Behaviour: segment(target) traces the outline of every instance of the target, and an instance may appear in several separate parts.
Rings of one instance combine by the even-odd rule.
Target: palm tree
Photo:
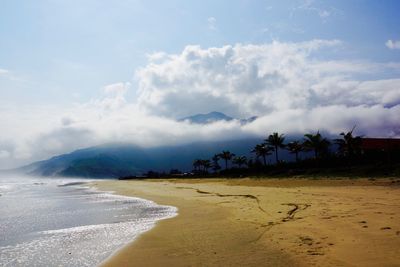
[[[195,171],[199,171],[201,164],[202,166],[202,161],[201,159],[197,159],[193,161],[193,166]]]
[[[298,141],[293,141],[287,144],[287,148],[290,153],[295,154],[296,162],[300,161],[299,160],[298,156],[299,152],[303,151],[303,145]]]
[[[251,152],[255,153],[257,158],[262,157],[263,159],[264,166],[266,166],[267,165],[266,160],[266,156],[271,155],[271,153],[274,149],[274,148],[265,144],[259,144],[254,147],[254,148]]]
[[[219,154],[219,157],[225,161],[225,169],[229,168],[228,167],[228,161],[232,159],[235,155],[236,154],[234,154],[229,151],[221,151],[223,152]]]
[[[278,156],[278,149],[281,148],[285,148],[284,141],[285,138],[283,134],[279,134],[276,132],[272,133],[274,134],[269,135],[267,139],[265,141],[267,144],[273,147],[274,147],[276,159],[276,163],[280,162],[279,161]]]
[[[326,152],[328,150],[330,143],[327,139],[322,137],[318,130],[317,134],[306,134],[304,135],[305,139],[304,140],[303,145],[305,149],[314,151],[315,158],[318,159],[322,153]]]
[[[214,171],[215,172],[216,172],[221,169],[221,166],[219,164],[219,160],[220,158],[218,154],[216,154],[212,157],[211,161],[212,159],[212,168]]]
[[[238,157],[234,157],[232,161],[234,164],[238,165],[238,166],[240,169],[242,165],[246,165],[247,163],[247,157],[245,156],[236,156]]]
[[[355,125],[352,130],[346,133],[343,132],[339,134],[344,137],[342,138],[344,139],[335,139],[335,145],[336,143],[339,147],[339,153],[344,156],[351,158],[355,155],[360,153],[361,146],[362,140],[361,136],[353,136],[353,132],[355,128]]]
[[[211,168],[211,161],[207,159],[208,160],[203,160],[201,161],[203,168],[204,173],[208,173],[208,169]]]

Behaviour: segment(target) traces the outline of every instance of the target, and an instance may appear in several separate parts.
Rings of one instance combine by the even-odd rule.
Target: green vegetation
[[[247,157],[245,156],[236,156],[238,157],[234,157],[232,161],[233,163],[233,164],[237,165],[239,169],[243,166],[247,165]]]
[[[251,152],[255,153],[257,161],[258,161],[259,157],[262,157],[264,165],[265,166],[267,165],[266,158],[267,156],[272,154],[271,152],[273,151],[273,147],[271,147],[264,143],[260,144],[257,144]]]
[[[121,177],[126,176],[133,172],[138,171],[133,167],[129,163],[120,161],[118,158],[112,157],[105,155],[99,155],[94,157],[85,159],[75,160],[64,170],[59,174],[62,176],[69,177],[73,177],[77,176],[82,177],[93,177],[100,178],[117,177]]]
[[[318,160],[319,158],[327,155],[329,151],[330,141],[328,141],[328,139],[322,137],[322,136],[319,132],[319,131],[315,134],[306,134],[304,135],[305,139],[303,143],[303,146],[304,150],[309,151],[313,151],[315,159]]]
[[[235,158],[235,154],[234,154],[229,151],[223,151],[221,152],[223,153],[219,154],[219,158],[224,160],[225,162],[225,170],[229,169],[228,168],[228,161],[230,161],[234,156]]]
[[[291,154],[295,154],[295,158],[296,162],[299,162],[299,153],[303,151],[304,151],[304,149],[303,144],[299,141],[293,141],[289,143],[288,142],[287,147],[288,150]]]
[[[276,160],[277,164],[279,162],[278,153],[278,149],[281,148],[285,148],[285,146],[284,142],[285,138],[283,134],[279,134],[276,132],[268,136],[268,139],[265,140],[266,144],[272,147],[274,147],[273,148],[275,152]]]
[[[193,163],[193,171],[190,173],[181,173],[165,175],[155,174],[158,177],[181,176],[208,177],[301,177],[377,177],[400,176],[400,149],[363,149],[362,137],[353,135],[354,128],[346,133],[341,133],[339,138],[332,141],[322,136],[320,132],[305,134],[302,140],[295,140],[285,143],[286,135],[275,132],[271,134],[261,143],[256,145],[251,151],[255,157],[248,158],[243,155],[236,155],[229,151],[224,151],[213,156],[210,160],[206,159],[196,159]],[[293,161],[286,161],[280,160],[279,153],[285,149],[294,156]],[[268,164],[268,158],[274,154],[274,163]],[[220,160],[224,160],[225,168],[221,171]],[[232,162],[230,169],[228,163]]]

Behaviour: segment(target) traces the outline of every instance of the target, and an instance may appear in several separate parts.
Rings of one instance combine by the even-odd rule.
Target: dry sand
[[[279,179],[271,180],[237,179],[233,180],[219,179],[188,179],[182,180],[136,181],[107,181],[93,183],[100,189],[114,191],[119,194],[141,197],[152,200],[160,204],[177,206],[180,214],[174,218],[160,221],[155,228],[145,233],[105,262],[103,266],[312,266],[400,266],[400,181],[386,180],[369,181],[365,180],[333,180]]]

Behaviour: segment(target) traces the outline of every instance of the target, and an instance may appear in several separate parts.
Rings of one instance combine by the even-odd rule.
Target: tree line
[[[271,177],[276,176],[281,177],[300,176],[304,175],[308,177],[315,176],[329,177],[382,177],[386,176],[391,177],[400,175],[400,149],[396,148],[387,150],[377,149],[363,149],[363,138],[353,134],[355,127],[350,131],[340,133],[338,139],[329,139],[323,136],[320,132],[304,134],[302,138],[295,140],[290,140],[283,134],[276,132],[270,134],[261,142],[249,150],[250,154],[255,155],[248,158],[246,155],[237,155],[225,149],[209,158],[198,158],[193,161],[193,170],[188,173],[173,168],[169,173],[150,171],[143,176],[149,178],[172,177],[184,177],[188,176],[201,177],[213,177],[217,176],[228,177],[258,176],[263,177]],[[292,159],[287,161],[281,159],[284,150],[292,154]]]
[[[361,136],[353,136],[354,127],[350,132],[340,134],[341,138],[335,139],[331,141],[325,137],[323,137],[319,131],[315,134],[309,133],[304,135],[302,140],[296,140],[285,143],[286,136],[277,132],[271,134],[261,143],[256,145],[251,151],[256,157],[249,159],[243,155],[237,155],[227,150],[214,155],[211,159],[195,159],[193,162],[193,172],[197,174],[207,174],[211,170],[215,173],[228,170],[229,162],[233,167],[238,169],[260,167],[266,167],[269,165],[267,160],[269,156],[273,156],[275,160],[275,165],[285,164],[279,158],[281,150],[286,150],[293,155],[293,159],[295,163],[300,163],[300,153],[312,153],[311,161],[318,162],[323,158],[328,156],[332,156],[329,149],[332,144],[336,145],[337,147],[335,156],[348,159],[349,161],[360,154],[362,141]],[[220,165],[222,160],[223,167]]]

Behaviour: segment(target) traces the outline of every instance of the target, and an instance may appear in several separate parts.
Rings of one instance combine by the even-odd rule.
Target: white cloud
[[[293,9],[292,15],[294,15],[294,12],[299,11],[304,11],[316,14],[317,15],[325,22],[331,16],[336,14],[341,13],[339,9],[329,6],[331,7],[324,7],[321,2],[318,2],[314,0],[303,0],[298,6]]]
[[[178,54],[157,53],[154,57],[149,55],[148,64],[137,70],[135,76],[135,84],[117,83],[103,87],[100,96],[86,103],[80,103],[68,108],[52,106],[26,106],[0,105],[0,123],[2,127],[0,134],[0,151],[8,151],[1,153],[0,168],[25,163],[81,148],[109,142],[129,142],[144,146],[169,145],[204,140],[234,139],[249,136],[264,136],[273,131],[289,133],[303,133],[319,129],[334,134],[350,129],[357,124],[357,133],[369,136],[400,136],[398,117],[400,113],[400,79],[398,62],[378,63],[363,61],[327,60],[317,57],[321,50],[340,49],[341,41],[314,40],[309,42],[293,43],[274,42],[262,45],[244,45],[240,44],[204,49],[198,46],[187,46]],[[238,121],[220,122],[208,125],[192,125],[186,122],[177,122],[176,118],[215,110],[240,118],[256,115],[260,118],[248,125],[241,125]],[[396,73],[391,79],[365,79],[358,78],[383,73],[387,74],[387,70]],[[129,101],[126,94],[130,91],[137,93],[134,101]]]
[[[211,17],[207,18],[208,27],[209,29],[214,31],[217,30],[216,22],[217,22],[216,18],[214,17]]]
[[[361,120],[354,112],[366,114],[365,110],[381,107],[380,114],[390,113],[400,104],[400,79],[370,80],[360,80],[355,77],[377,73],[384,73],[390,69],[400,70],[397,63],[384,64],[364,61],[332,60],[319,60],[316,54],[322,49],[340,47],[341,41],[314,40],[309,42],[297,43],[285,43],[275,42],[263,45],[238,45],[204,49],[197,46],[188,46],[179,54],[168,55],[163,61],[145,66],[136,73],[136,77],[139,82],[138,106],[148,113],[176,118],[183,117],[192,114],[218,110],[237,117],[245,117],[255,115],[263,117],[273,114],[290,114],[295,111],[299,114],[314,114],[316,110],[328,110],[333,107],[351,111],[351,115]],[[397,132],[396,124],[392,121],[378,128],[383,134]],[[325,128],[314,123],[313,116],[303,121],[302,129]],[[346,123],[328,124],[329,131],[334,132],[343,129],[339,125],[351,127],[352,122],[343,119]],[[288,127],[294,130],[299,123],[290,122]],[[363,119],[367,122],[374,116],[371,114]],[[372,129],[368,132],[365,126],[365,133],[372,133]],[[340,115],[337,120],[341,120]]]
[[[111,84],[106,86],[103,88],[103,92],[108,95],[111,94],[118,94],[122,95],[125,94],[129,86],[129,84],[119,83],[114,83],[116,84]]]
[[[389,40],[384,44],[390,49],[400,49],[400,40]]]
[[[168,54],[164,52],[160,51],[159,52],[155,52],[151,54],[148,54],[146,55],[148,60],[151,62],[156,62],[160,60],[163,60],[166,56],[167,58]]]
[[[61,117],[61,122],[63,126],[68,126],[72,124],[73,124],[73,120],[71,118],[67,117],[63,117],[62,119]]]
[[[5,150],[0,150],[0,159],[2,159],[9,158],[11,154],[9,152]]]
[[[219,110],[238,117],[264,114],[274,109],[298,105],[300,101],[305,101],[303,95],[309,93],[312,85],[316,83],[322,75],[326,79],[332,75],[332,62],[325,63],[309,59],[311,53],[323,47],[338,46],[340,41],[330,41],[314,40],[314,41],[295,44],[274,42],[267,45],[244,45],[226,46],[219,48],[202,49],[197,46],[187,46],[180,55],[171,55],[165,60],[157,64],[151,64],[139,70],[136,74],[139,84],[139,95],[138,104],[150,112],[175,117],[181,117],[196,113],[204,112],[204,106],[211,110]],[[334,70],[334,74],[339,76],[340,72]],[[319,69],[325,68],[324,73]],[[343,61],[340,65],[347,65]]]
[[[0,67],[0,76],[9,74],[10,72],[8,70],[4,69],[1,69]]]
[[[318,13],[321,18],[326,18],[330,16],[330,12],[326,10],[319,10]]]
[[[122,83],[117,83],[108,85],[103,88],[104,98],[94,100],[94,104],[102,108],[109,109],[114,109],[118,108],[122,106],[126,103],[125,96],[126,93],[130,86],[131,86],[130,83],[124,83],[120,82]]]

